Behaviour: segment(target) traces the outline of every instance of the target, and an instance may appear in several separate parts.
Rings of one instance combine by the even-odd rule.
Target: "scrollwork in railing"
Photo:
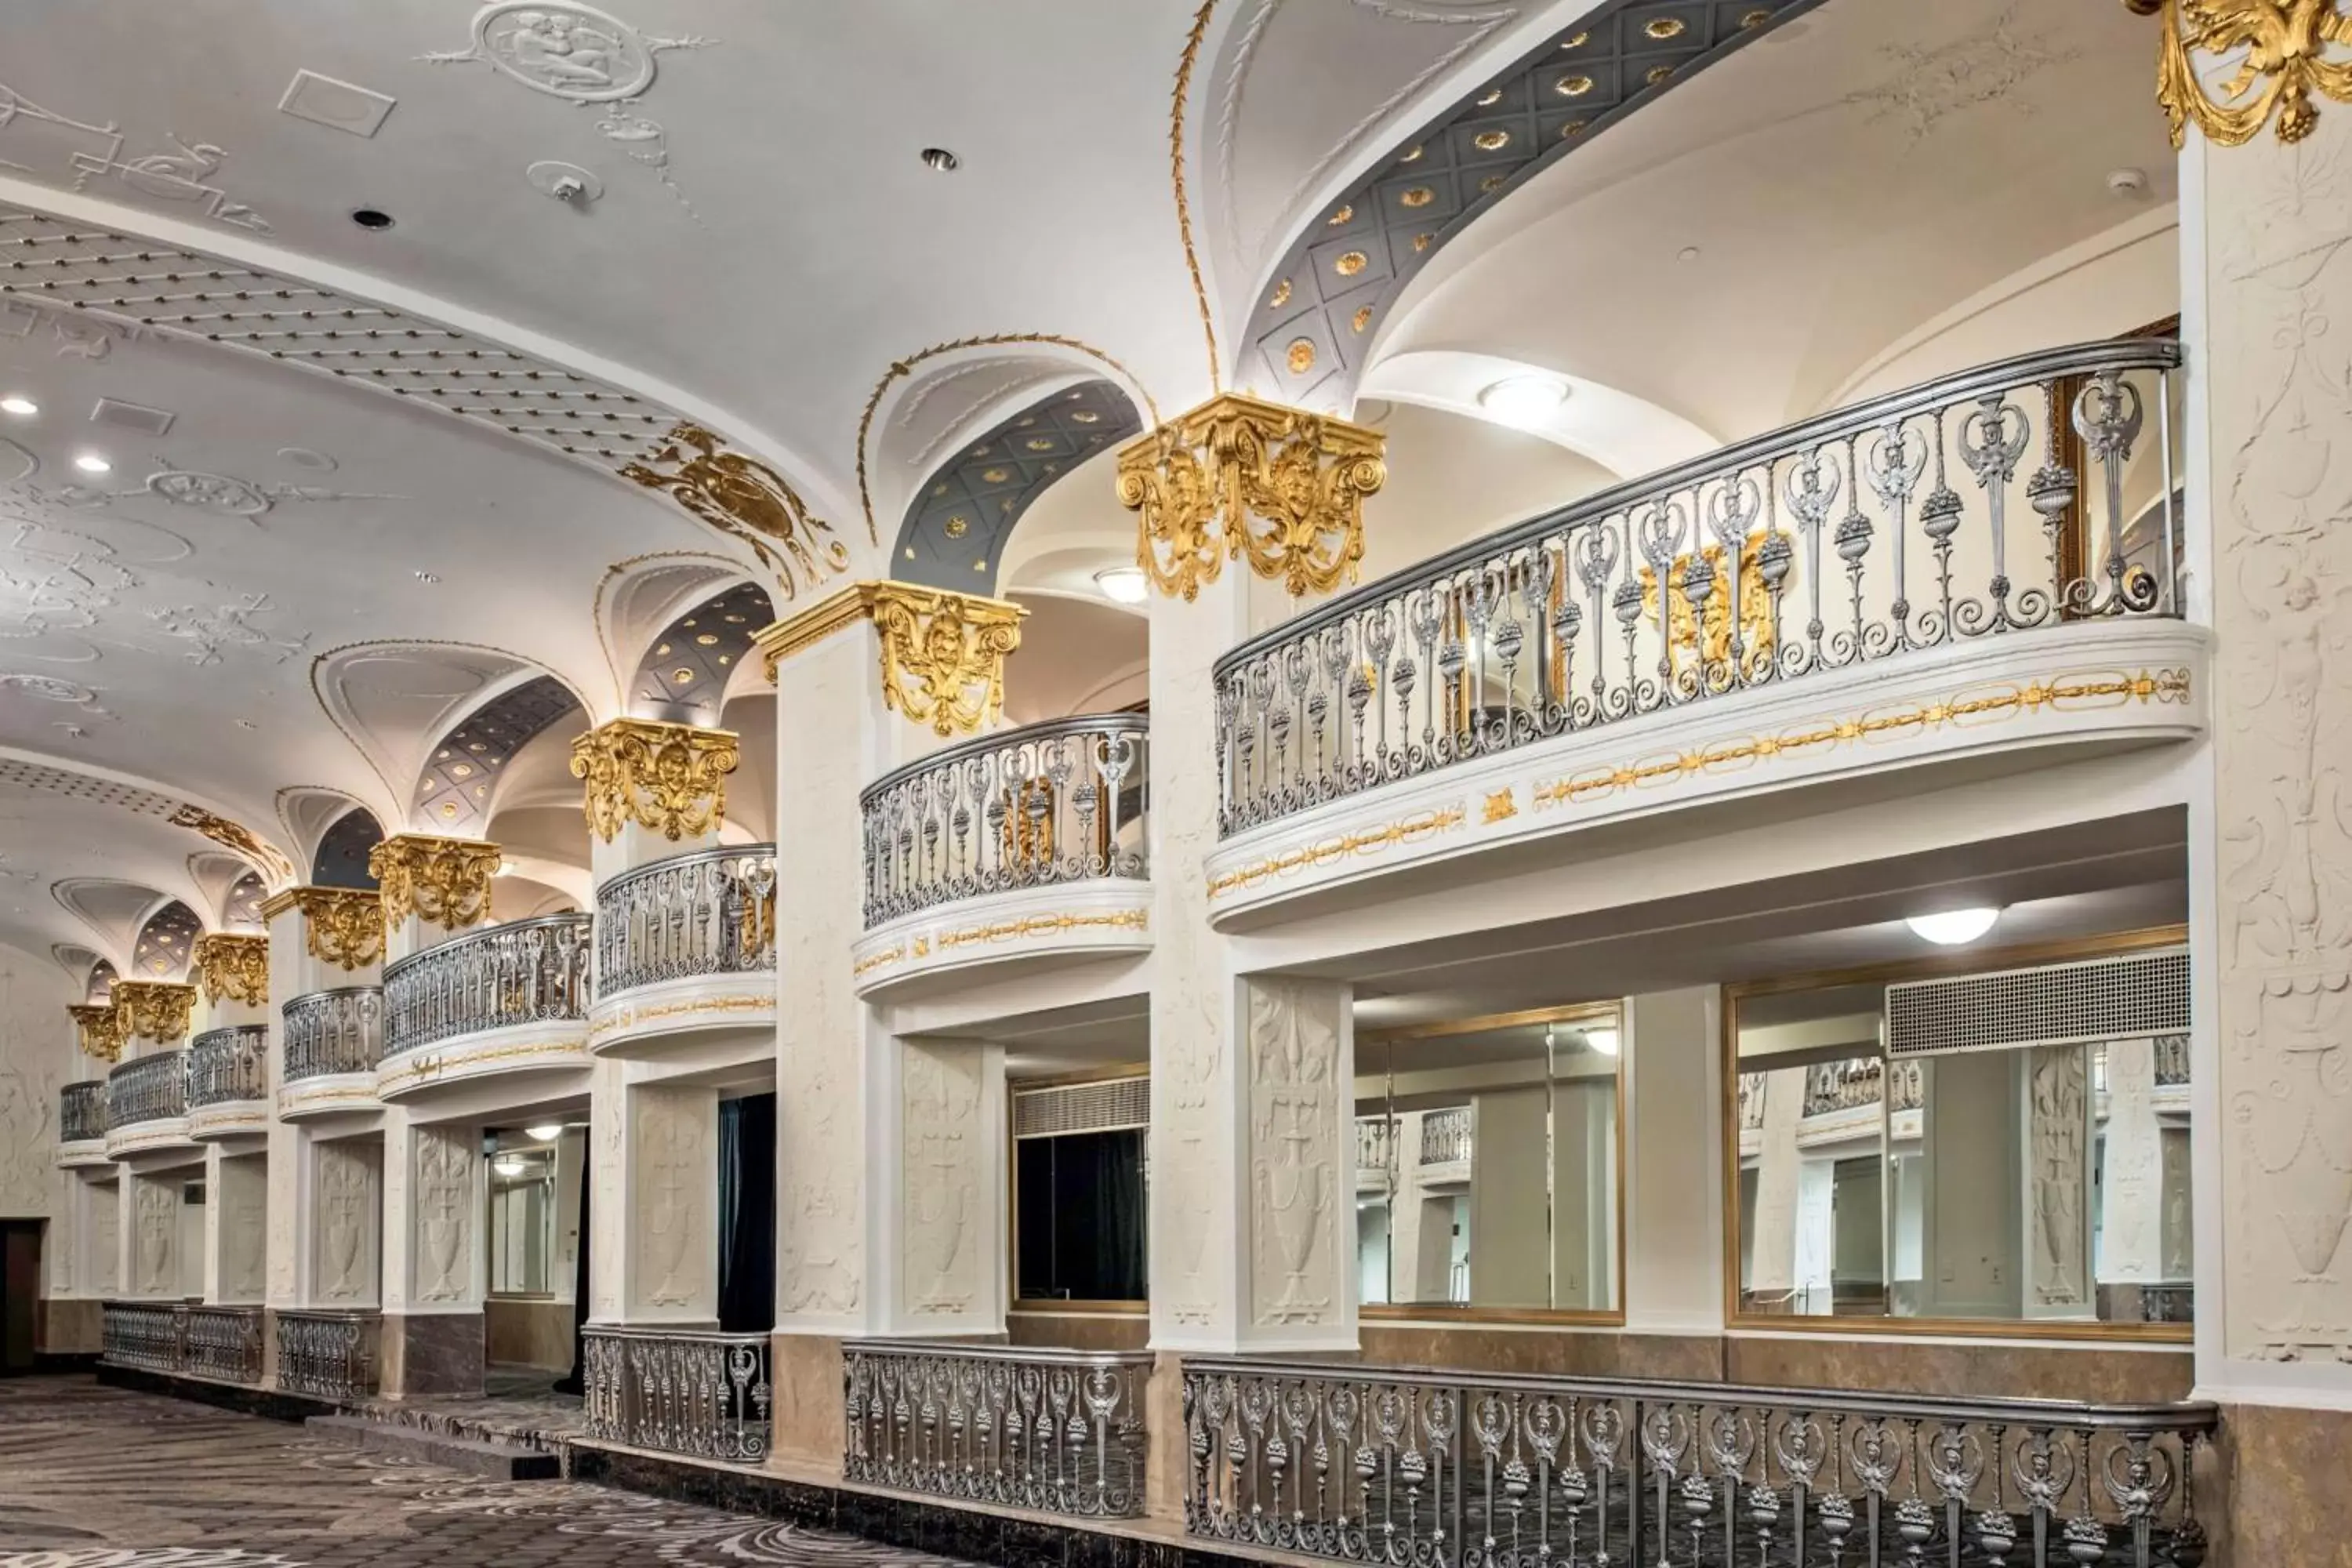
[[[2169,408],[2179,345],[2142,339],[2050,351],[1966,373],[1793,426],[1595,495],[1336,598],[1245,643],[1216,662],[1222,834],[1238,832],[1401,779],[1634,718],[1979,638],[2098,618],[2179,615]]]
[[[183,1364],[182,1327],[184,1307],[173,1302],[106,1302],[101,1305],[101,1360],[108,1364],[168,1373],[180,1370]]]
[[[1356,1121],[1357,1166],[1360,1171],[1393,1171],[1395,1141],[1394,1122],[1385,1115],[1359,1117]]]
[[[275,1315],[279,1388],[331,1399],[352,1399],[375,1392],[379,1316],[372,1310],[279,1309]]]
[[[773,970],[775,963],[777,858],[774,845],[753,845],[702,851],[650,863],[608,881],[598,889],[595,924],[596,994],[599,999],[655,984],[703,975]]]
[[[1467,1162],[1472,1158],[1475,1120],[1472,1107],[1459,1106],[1431,1110],[1423,1116],[1419,1163],[1424,1166]]]
[[[2155,1081],[2160,1087],[2186,1086],[2190,1080],[2189,1041],[2185,1035],[2157,1037],[2154,1041]]]
[[[771,1443],[772,1391],[768,1335],[701,1331],[592,1327],[583,1331],[584,1410],[590,1439],[753,1466],[764,1460]]]
[[[1890,1110],[1895,1112],[1916,1111],[1923,1109],[1925,1094],[1923,1065],[1917,1059],[1894,1061],[1890,1065],[1889,1079],[1891,1085]]]
[[[317,1077],[373,1072],[380,1060],[383,1037],[383,994],[381,986],[359,986],[310,993],[289,1000],[283,1007],[284,1080],[289,1083]]]
[[[194,1037],[187,1050],[187,1104],[191,1110],[217,1104],[260,1100],[266,1098],[267,1026],[249,1025],[210,1030]]]
[[[384,1053],[386,1058],[453,1037],[542,1021],[585,1018],[593,919],[586,914],[561,914],[494,926],[443,942],[393,963],[383,971]]]
[[[1805,1094],[1801,1115],[1808,1118],[1880,1104],[1884,1093],[1885,1064],[1876,1057],[1862,1057],[1830,1062],[1814,1063],[1806,1068]]]
[[[844,1473],[845,1479],[905,1491],[1087,1518],[1136,1517],[1144,1510],[1147,1440],[1144,1395],[1152,1359],[1149,1352],[1106,1352],[893,1342],[845,1344],[845,1415]]]
[[[1737,1085],[1738,1125],[1743,1131],[1760,1130],[1764,1123],[1766,1097],[1769,1075],[1759,1071],[1739,1073]]]
[[[244,1384],[257,1383],[261,1376],[263,1361],[262,1310],[259,1307],[194,1305],[182,1309],[182,1369],[195,1375]]]
[[[107,1124],[110,1131],[119,1131],[139,1123],[184,1118],[186,1108],[186,1050],[171,1049],[120,1062],[110,1069],[107,1082]]]
[[[60,1089],[59,1112],[59,1141],[76,1142],[102,1140],[108,1129],[107,1083],[94,1080],[67,1084]]]
[[[1139,714],[1072,718],[989,734],[932,754],[886,776],[863,792],[865,919],[868,928],[950,901],[1025,888],[1101,879],[1146,878],[1148,720]]]

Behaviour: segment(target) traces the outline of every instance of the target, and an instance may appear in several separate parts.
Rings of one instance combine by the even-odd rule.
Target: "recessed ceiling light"
[[[558,1138],[563,1131],[563,1125],[559,1122],[536,1125],[527,1128],[527,1134],[535,1141],[544,1143],[551,1142]]]
[[[1907,917],[1906,921],[1915,934],[1927,941],[1941,945],[1962,945],[1974,942],[1987,933],[1996,922],[2000,911],[1996,907],[1970,907]]]
[[[110,471],[111,464],[106,458],[99,454],[87,452],[77,456],[73,460],[75,467],[82,471],[96,474]]]
[[[21,416],[29,416],[38,413],[38,405],[32,399],[20,395],[11,395],[0,399],[0,409],[11,415]]]
[[[1569,396],[1569,386],[1557,378],[1540,374],[1510,376],[1488,385],[1477,395],[1480,405],[1497,419],[1515,426],[1530,426],[1542,425],[1555,414]]]
[[[355,208],[350,215],[352,222],[364,229],[373,232],[387,230],[394,226],[394,219],[387,213],[370,207]]]
[[[1143,603],[1148,595],[1148,586],[1143,571],[1138,566],[1128,565],[1109,568],[1094,574],[1094,581],[1106,597],[1117,603],[1129,605]]]
[[[925,166],[936,172],[952,172],[960,167],[960,158],[950,151],[940,147],[929,147],[921,151],[920,157]]]
[[[1701,249],[1695,246],[1688,246],[1680,249],[1677,254],[1677,259],[1684,264],[1693,263],[1699,259],[1702,254]]]
[[[528,1167],[526,1162],[519,1156],[506,1155],[493,1161],[493,1170],[499,1174],[509,1177],[521,1176]]]

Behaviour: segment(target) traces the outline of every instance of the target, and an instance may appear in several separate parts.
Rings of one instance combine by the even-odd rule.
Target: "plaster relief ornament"
[[[813,587],[827,575],[846,571],[850,560],[847,546],[834,537],[832,526],[813,515],[796,491],[770,467],[742,454],[724,451],[721,437],[692,422],[679,422],[645,461],[629,463],[620,475],[644,487],[667,493],[696,517],[748,545],[756,558],[773,574],[786,598],[794,597],[801,581]]]
[[[41,701],[63,705],[79,710],[77,719],[52,721],[52,727],[63,729],[70,738],[80,739],[88,733],[83,720],[91,722],[111,722],[119,716],[99,703],[94,689],[59,678],[26,673],[0,673],[0,693],[17,693]]]
[[[213,179],[228,157],[223,147],[206,142],[187,142],[175,134],[165,135],[168,150],[124,157],[127,139],[117,121],[86,122],[49,110],[0,83],[0,164],[38,177],[70,176],[71,189],[83,192],[93,179],[109,179],[128,191],[167,202],[195,205],[206,217],[259,234],[271,233],[270,226],[252,206],[234,200]],[[65,155],[60,169],[46,166],[61,153]],[[17,162],[11,153],[41,160],[37,163]]]

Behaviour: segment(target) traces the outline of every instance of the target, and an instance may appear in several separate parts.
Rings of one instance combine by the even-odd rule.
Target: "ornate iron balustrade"
[[[1186,1359],[1183,1396],[1190,1460],[1184,1510],[1189,1533],[1335,1561],[1446,1568],[1503,1568],[1533,1563],[1767,1563],[1784,1568],[1856,1568],[1874,1563],[2189,1565],[2204,1560],[2205,1534],[2195,1507],[2190,1472],[2218,1418],[2212,1405],[2119,1405],[1917,1397],[1837,1391],[1483,1375]]]
[[[187,1103],[190,1109],[231,1102],[261,1100],[267,1098],[266,1076],[268,1046],[266,1025],[247,1025],[205,1031],[191,1039],[187,1058]]]
[[[1975,370],[1793,426],[1602,492],[1342,595],[1241,646],[1216,662],[1222,834],[1230,835],[1398,780],[1619,721],[1974,639],[2096,618],[2179,615],[2170,406],[2179,345],[2146,339],[2048,351]],[[2154,507],[2127,516],[2126,493]]]
[[[380,986],[354,986],[311,993],[290,999],[282,1009],[285,1058],[283,1080],[289,1083],[315,1077],[373,1072],[380,1060],[383,1037],[383,993]]]
[[[258,1383],[263,1368],[262,1310],[257,1306],[192,1306],[181,1309],[182,1369],[193,1374],[243,1384]]]
[[[1152,1361],[1150,1352],[1102,1352],[893,1342],[845,1344],[845,1414],[844,1479],[911,1493],[936,1495],[1085,1518],[1136,1518],[1144,1510],[1147,1441],[1144,1395]]]
[[[107,1364],[170,1373],[183,1369],[182,1324],[185,1308],[180,1303],[108,1301],[101,1304],[102,1328],[101,1358]]]
[[[584,1019],[587,1008],[593,917],[585,914],[562,914],[494,926],[445,942],[390,964],[383,972],[384,1052],[386,1058],[456,1037],[547,1020]]]
[[[693,976],[774,970],[776,853],[773,844],[700,851],[648,864],[615,878],[598,889],[596,920],[596,994],[600,999],[644,986]]]
[[[639,1447],[739,1463],[758,1464],[765,1458],[771,1443],[772,1389],[767,1334],[615,1328],[590,1328],[583,1330],[584,1410],[590,1437]]]
[[[1359,1117],[1356,1121],[1357,1163],[1359,1171],[1386,1171],[1393,1169],[1395,1152],[1393,1122],[1386,1116]]]
[[[120,1131],[138,1123],[183,1118],[186,1109],[186,1050],[172,1049],[120,1062],[110,1068],[107,1081],[107,1125],[110,1131]]]
[[[374,1393],[380,1320],[373,1310],[280,1309],[276,1312],[277,1382],[280,1389],[331,1399],[350,1399]]]
[[[1419,1163],[1425,1166],[1470,1161],[1473,1153],[1474,1119],[1472,1109],[1465,1106],[1430,1110],[1423,1118]]]
[[[66,1084],[59,1092],[59,1135],[61,1142],[74,1142],[103,1140],[108,1129],[107,1082],[95,1080]]]
[[[2156,1083],[2161,1087],[2185,1086],[2190,1082],[2189,1043],[2186,1036],[2158,1037],[2154,1042]]]
[[[1924,1068],[1920,1062],[1915,1059],[1891,1063],[1892,1097],[1888,1110],[1895,1112],[1921,1110],[1924,1106]]]
[[[1139,714],[1117,714],[1067,719],[989,734],[932,754],[887,775],[863,792],[865,920],[868,928],[952,900],[1024,888],[1100,879],[1146,878],[1148,718]]]
[[[1760,1130],[1764,1121],[1768,1074],[1759,1071],[1739,1073],[1738,1082],[1738,1125],[1742,1131]]]
[[[1805,1069],[1805,1097],[1801,1114],[1807,1118],[1880,1104],[1884,1095],[1885,1063],[1875,1056],[1812,1064]]]

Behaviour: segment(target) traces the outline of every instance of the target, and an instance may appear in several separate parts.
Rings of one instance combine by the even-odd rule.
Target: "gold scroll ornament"
[[[646,462],[630,463],[620,470],[622,476],[642,486],[667,493],[696,517],[748,545],[756,558],[772,573],[788,598],[796,593],[794,568],[810,586],[848,568],[848,547],[834,537],[831,525],[813,515],[794,489],[769,466],[739,453],[726,451],[721,437],[691,421],[675,426]]]
[[[124,1038],[142,1038],[167,1043],[184,1037],[191,1021],[197,989],[192,984],[166,982],[123,981],[116,983],[111,995]]]
[[[739,736],[730,731],[633,719],[618,719],[579,736],[573,743],[569,771],[585,783],[583,804],[588,824],[600,839],[609,843],[632,821],[671,840],[704,835],[724,819],[727,776],[740,762]]]
[[[942,738],[974,732],[1002,712],[1004,658],[1019,647],[1024,609],[1012,603],[893,582],[870,584],[872,616],[879,645],[883,694],[886,704]]]
[[[491,880],[502,858],[496,844],[404,833],[385,839],[370,850],[369,871],[377,879],[385,928],[394,927],[413,912],[427,922],[448,931],[464,930],[489,918]]]
[[[193,963],[206,998],[215,1005],[225,1003],[267,1005],[268,968],[268,940],[266,936],[210,932],[198,938],[194,947]]]
[[[2338,0],[2123,0],[2129,11],[2161,17],[2157,97],[2169,122],[2174,147],[2181,147],[2189,121],[2218,146],[2237,146],[2251,141],[2276,113],[2278,140],[2290,144],[2310,136],[2318,116],[2314,92],[2338,102],[2352,101],[2352,55],[2329,51],[2352,49],[2352,19]],[[2203,74],[2216,68],[2228,57],[2234,57],[2234,70],[2210,89]]]
[[[119,1059],[125,1042],[125,1036],[120,1013],[112,1002],[102,1004],[70,1005],[68,1009],[77,1026],[79,1046],[84,1054],[99,1061],[111,1063]]]
[[[356,970],[377,963],[383,953],[385,927],[381,896],[369,890],[306,886],[292,889],[266,901],[261,909],[264,920],[272,920],[289,909],[299,910],[308,953],[321,962],[346,970]]]

